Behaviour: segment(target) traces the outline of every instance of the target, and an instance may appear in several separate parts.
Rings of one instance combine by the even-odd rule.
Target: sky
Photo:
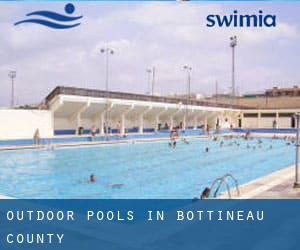
[[[208,95],[214,94],[217,80],[220,93],[230,92],[231,83],[231,50],[229,46],[229,37],[235,34],[238,38],[238,44],[236,48],[236,84],[239,93],[259,92],[274,86],[291,86],[300,84],[299,58],[300,50],[300,2],[275,3],[271,2],[248,2],[241,3],[219,2],[133,2],[129,3],[123,2],[85,2],[75,3],[76,9],[73,15],[84,15],[80,26],[67,30],[55,30],[33,24],[13,25],[17,21],[24,19],[27,13],[38,10],[48,10],[64,13],[64,7],[67,2],[44,3],[32,2],[0,2],[0,106],[9,106],[11,86],[8,74],[9,70],[16,70],[17,74],[15,91],[17,104],[40,103],[52,89],[59,85],[99,89],[105,89],[105,56],[99,52],[104,45],[114,49],[115,54],[110,56],[109,73],[109,89],[113,91],[144,93],[148,92],[147,68],[156,66],[155,92],[161,94],[186,93],[186,73],[183,69],[184,64],[191,66],[191,86],[192,92]],[[277,28],[206,28],[206,17],[210,14],[230,14],[235,10],[243,14],[257,14],[260,9],[266,14],[277,14]]]

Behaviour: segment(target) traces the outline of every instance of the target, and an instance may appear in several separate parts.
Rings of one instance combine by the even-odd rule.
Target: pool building
[[[222,179],[228,176],[236,182],[239,192],[232,185],[232,190],[220,189],[226,198],[236,195],[243,198],[265,198],[284,197],[299,198],[300,192],[291,188],[294,180],[295,144],[295,123],[294,114],[300,111],[298,108],[274,109],[270,108],[260,109],[232,104],[222,104],[184,98],[175,98],[65,87],[56,87],[45,99],[39,109],[0,109],[0,178],[2,185],[0,193],[9,197],[22,198],[195,198],[207,187],[213,188],[215,181],[222,180],[220,185],[228,180]],[[176,148],[170,146],[170,132],[171,128],[177,128],[180,135]],[[91,186],[80,180],[88,178],[92,173],[97,177],[97,184]],[[247,131],[253,132],[249,140],[244,136]],[[5,176],[15,176],[12,180]],[[36,183],[35,188],[29,183]]]
[[[20,140],[31,140],[38,128],[40,137],[45,139],[90,135],[93,129],[97,135],[148,135],[163,132],[168,132],[171,128],[176,127],[181,130],[194,135],[202,132],[233,129],[257,129],[261,132],[268,132],[273,129],[280,130],[284,132],[293,132],[295,127],[294,114],[300,111],[298,108],[290,109],[254,109],[250,107],[231,104],[212,103],[204,101],[156,96],[127,93],[103,91],[69,87],[57,87],[45,98],[43,109],[0,109],[0,142],[5,145],[4,141],[12,141]]]

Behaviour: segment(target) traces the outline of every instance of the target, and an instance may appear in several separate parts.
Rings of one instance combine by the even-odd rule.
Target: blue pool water
[[[211,185],[214,179],[226,173],[231,173],[237,178],[240,184],[247,182],[293,164],[295,149],[293,145],[288,146],[284,140],[279,139],[275,140],[264,138],[260,149],[255,138],[248,141],[241,139],[224,140],[224,146],[220,148],[220,141],[215,141],[208,139],[191,139],[189,146],[179,140],[175,149],[170,148],[167,141],[128,144],[106,145],[83,147],[57,148],[53,150],[42,149],[34,150],[4,151],[0,152],[0,194],[21,198],[192,198],[199,195],[203,188]],[[88,179],[91,173],[97,176],[97,183],[87,183],[83,181]],[[120,188],[111,188],[110,184],[125,184]],[[206,147],[210,149],[208,153],[204,152]],[[235,145],[235,140],[240,146]],[[251,148],[246,148],[248,143]],[[273,145],[271,150],[269,145]]]

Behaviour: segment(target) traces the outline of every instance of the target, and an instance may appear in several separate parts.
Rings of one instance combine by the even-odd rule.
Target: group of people
[[[176,140],[179,139],[179,133],[177,128],[173,128],[170,132],[170,142],[168,143],[169,147],[176,148],[177,142]],[[189,145],[190,143],[186,138],[182,138],[181,140],[184,144]]]
[[[99,129],[94,125],[90,128],[91,141],[92,140],[96,137],[97,133],[99,133]],[[116,134],[117,134],[121,136],[126,137],[126,133],[122,133],[121,124],[121,123],[119,120],[116,125]],[[104,134],[111,134],[112,132],[112,131],[111,127],[107,127],[107,126],[104,122],[103,126],[103,130]],[[78,133],[79,135],[83,134],[84,130],[83,126],[78,129]]]
[[[233,142],[232,140],[236,138],[241,138],[245,140],[252,140],[254,139],[250,137],[249,134],[244,134],[246,135],[238,136],[231,136],[233,135],[228,136],[224,136],[219,145],[221,148],[226,145],[224,141],[229,140],[229,144],[228,142],[227,146],[232,146],[236,145],[238,147],[242,146],[240,142],[235,140]],[[249,143],[246,144],[246,148],[248,149],[253,148],[251,149],[256,149],[256,147],[261,148],[262,148],[263,142],[261,139],[257,139],[255,145],[251,146],[250,145]],[[273,148],[272,143],[269,147],[269,149],[271,149]],[[212,139],[214,140],[212,141],[217,141],[216,137]]]
[[[35,145],[40,145],[41,142],[40,133],[39,129],[37,128],[34,133],[33,140]]]
[[[177,143],[176,141],[179,137],[179,133],[177,129],[178,128],[173,128],[170,132],[170,138],[169,147],[176,148]]]
[[[246,146],[247,149],[252,149],[254,150],[258,148],[262,148],[264,144],[263,140],[259,139],[255,139],[254,137],[250,137],[250,133],[246,133],[243,135],[235,135],[237,136],[231,135],[226,135],[222,137],[214,136],[209,137],[212,141],[216,141],[214,142],[220,141],[219,146],[221,149],[225,146],[235,146],[239,147],[243,144],[237,140],[233,140],[235,139],[239,139],[241,138],[245,140],[257,140],[253,142],[255,143],[247,143]],[[295,143],[295,138],[291,136],[286,136],[283,138],[286,142],[285,143],[287,146]],[[204,150],[207,154],[210,150],[210,149],[207,145],[204,149]],[[271,145],[267,146],[270,150],[273,149],[273,145],[271,141]],[[274,139],[279,138],[275,136],[271,138]],[[226,140],[227,141],[229,142],[225,144]]]

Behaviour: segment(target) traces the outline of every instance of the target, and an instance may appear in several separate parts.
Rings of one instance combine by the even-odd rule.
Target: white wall
[[[144,124],[144,128],[156,128],[156,122],[154,118],[145,117]]]
[[[50,111],[42,110],[20,110],[4,109],[0,109],[0,140],[11,139],[26,139],[28,138],[32,139],[37,128],[39,129],[41,137],[46,138],[53,136],[53,122],[52,115]]]
[[[291,117],[279,117],[278,124],[278,128],[291,128]]]
[[[258,119],[253,117],[249,117],[247,118],[243,118],[242,121],[242,127],[245,128],[258,128]],[[275,119],[275,117],[261,117],[260,122],[260,128],[273,128],[273,122]],[[278,120],[278,128],[291,128],[291,118],[289,117],[279,117]]]
[[[275,117],[261,117],[260,122],[260,128],[273,128],[273,123],[275,119]]]
[[[258,118],[252,117],[246,117],[248,118],[243,118],[242,121],[242,127],[245,128],[258,128]]]
[[[61,118],[55,117],[54,122],[54,128],[55,130],[64,129],[77,129],[76,126],[76,121],[75,119],[71,120],[67,118]]]

